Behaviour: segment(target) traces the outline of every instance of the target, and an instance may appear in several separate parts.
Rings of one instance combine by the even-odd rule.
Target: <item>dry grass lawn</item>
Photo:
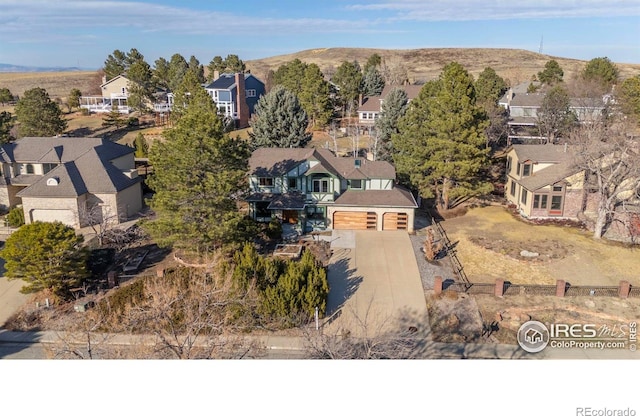
[[[640,248],[620,245],[622,244],[593,240],[590,233],[573,227],[549,225],[532,225],[516,219],[503,207],[492,206],[472,209],[462,217],[445,220],[442,224],[452,242],[457,243],[456,248],[461,262],[469,279],[473,282],[493,283],[498,277],[516,284],[555,284],[556,279],[563,279],[574,285],[606,285],[617,286],[620,280],[628,280],[633,285],[640,285]],[[528,260],[518,255],[522,249],[541,254],[537,259]]]
[[[100,94],[100,88],[101,80],[95,71],[74,71],[72,72],[39,72],[17,73],[0,73],[0,87],[8,88],[14,95],[22,96],[25,91],[37,87],[44,88],[52,99],[60,98],[65,101],[73,87],[77,88],[85,95]]]

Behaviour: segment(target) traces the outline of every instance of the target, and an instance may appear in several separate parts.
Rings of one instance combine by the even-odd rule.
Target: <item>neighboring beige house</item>
[[[80,108],[87,108],[90,112],[101,113],[112,111],[113,105],[117,105],[120,113],[128,114],[131,110],[127,103],[131,82],[125,75],[119,75],[107,81],[103,76],[103,82],[100,87],[103,95],[97,96],[82,96]]]
[[[134,165],[134,149],[101,138],[39,137],[28,137],[1,146],[0,155],[3,175],[0,184],[0,207],[6,209],[22,204],[26,223],[37,221],[60,221],[75,228],[102,221],[121,222],[132,216],[142,208],[141,180]]]
[[[253,152],[249,162],[250,170],[249,186],[251,194],[248,198],[251,218],[265,222],[275,218],[298,227],[303,232],[330,229],[380,230],[406,230],[411,233],[414,228],[414,214],[417,204],[411,192],[396,185],[396,171],[391,164],[381,161],[372,161],[362,158],[339,158],[326,149],[282,148],[260,148]]]
[[[507,155],[505,196],[508,202],[516,206],[521,215],[531,218],[558,218],[577,219],[578,214],[591,207],[587,207],[588,203],[594,204],[592,194],[584,191],[584,184],[585,172],[572,167],[570,148],[566,146],[546,144],[548,145],[512,145],[508,150]]]

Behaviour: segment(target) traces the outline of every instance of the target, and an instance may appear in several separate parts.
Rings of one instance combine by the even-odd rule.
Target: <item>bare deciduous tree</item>
[[[634,201],[640,201],[639,195],[640,183],[640,144],[637,135],[633,134],[629,125],[621,120],[609,120],[608,122],[584,123],[579,127],[573,130],[570,137],[574,153],[574,167],[585,171],[586,183],[597,196],[596,217],[594,223],[594,238],[601,238],[613,220],[614,214],[627,204]]]

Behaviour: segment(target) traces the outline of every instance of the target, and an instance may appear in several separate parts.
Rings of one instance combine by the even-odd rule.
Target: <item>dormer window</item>
[[[358,179],[359,180],[349,180],[349,188],[352,189],[356,189],[361,190],[362,188],[362,180]]]
[[[361,160],[359,159],[355,159],[354,162],[354,166],[357,168],[361,167]]]
[[[274,185],[274,181],[272,177],[260,177],[259,180],[259,185],[262,187],[273,187]]]
[[[522,165],[522,175],[523,177],[530,176],[532,172],[532,166],[530,163],[526,163]]]
[[[26,173],[29,174],[34,174],[35,172],[34,166],[31,164],[27,164],[26,167]]]

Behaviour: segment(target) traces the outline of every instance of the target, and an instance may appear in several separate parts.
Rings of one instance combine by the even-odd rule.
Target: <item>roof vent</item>
[[[59,178],[57,177],[52,177],[47,179],[46,184],[48,186],[58,186],[59,184]]]

